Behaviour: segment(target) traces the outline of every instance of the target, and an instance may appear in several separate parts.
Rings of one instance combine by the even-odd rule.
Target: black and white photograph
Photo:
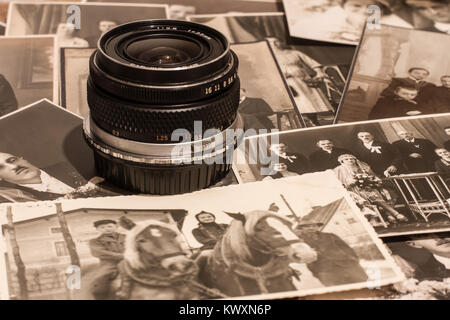
[[[242,43],[260,41],[264,40],[269,37],[273,37],[285,42],[287,41],[288,35],[285,16],[283,12],[274,12],[270,13],[256,13],[234,14],[214,14],[194,15],[188,16],[188,20],[194,22],[203,24],[214,28],[224,34],[231,43]]]
[[[450,35],[438,33],[400,28],[383,25],[380,30],[365,30],[341,104],[336,118],[338,122],[347,122],[438,113],[450,112],[450,61],[447,56],[450,49]]]
[[[275,38],[271,38],[266,41],[268,41],[286,80],[294,98],[298,109],[304,119],[307,126],[314,126],[332,124],[344,90],[346,79],[348,75],[355,50],[353,46],[347,46],[331,44],[323,45],[308,45],[302,44],[294,39],[290,39],[288,43]]]
[[[448,202],[450,198],[449,180],[450,166],[450,153],[447,149],[450,145],[450,113],[441,115],[395,119],[328,126],[250,137],[245,140],[245,147],[239,148],[234,160],[234,170],[241,183],[271,180],[331,169],[381,237],[404,234],[450,231],[450,208]],[[254,154],[262,154],[268,156],[256,158]]]
[[[96,176],[94,161],[91,151],[84,141],[82,134],[82,123],[83,119],[44,99],[23,108],[6,116],[0,118],[0,180],[0,203],[9,203],[46,201],[58,199],[68,199],[94,197],[102,197],[128,193],[111,188],[104,183],[102,179]]]
[[[411,236],[395,237],[386,240],[386,244],[391,252],[392,256],[407,278],[407,280],[393,285],[393,292],[385,292],[385,299],[418,300],[450,300],[450,233],[442,233],[440,234],[417,235]]]
[[[283,6],[281,0],[229,0],[225,1],[209,0],[133,0],[134,3],[159,4],[169,4],[169,17],[172,19],[186,19],[188,15],[199,14],[212,14],[235,13],[273,12],[283,12]],[[89,0],[86,2],[123,2],[123,0]]]
[[[381,24],[412,29],[424,30],[448,34],[450,33],[450,2],[446,0],[283,0],[285,10],[291,36],[307,39],[339,43],[358,44],[364,27],[374,30],[378,29]]]
[[[232,44],[231,48],[237,55],[239,59],[239,73],[241,84],[241,88],[240,103],[238,111],[243,119],[245,129],[261,130],[265,129],[270,131],[276,129],[282,131],[300,128],[304,126],[301,117],[298,112],[295,102],[286,85],[266,41],[241,44]]]
[[[442,232],[444,233],[401,236],[383,238],[383,240],[393,258],[406,277],[406,280],[375,290],[364,290],[333,293],[325,295],[320,295],[305,297],[306,300],[320,300],[324,299],[343,300],[444,300],[450,300],[450,232]]]
[[[272,299],[384,286],[404,280],[404,276],[370,226],[356,211],[356,207],[347,198],[345,191],[332,173],[324,172],[286,179],[211,189],[191,194],[152,198],[136,196],[70,200],[45,204],[40,203],[2,207],[0,219],[5,240],[7,273],[3,274],[4,298],[15,299],[173,299],[210,299],[233,298]]]
[[[8,36],[46,34],[55,34],[58,40],[59,47],[95,47],[100,36],[107,31],[118,25],[136,20],[157,19],[166,19],[168,16],[168,6],[157,4],[153,5],[147,4],[121,3],[92,3],[44,2],[35,3],[31,2],[22,2],[18,3],[12,2],[9,8],[6,35]]]
[[[53,101],[57,98],[57,90],[56,71],[53,66],[56,53],[55,40],[55,36],[37,36],[23,37],[0,37],[0,44],[2,51],[2,55],[0,59],[0,117],[17,110],[36,101],[44,98]]]
[[[60,77],[61,81],[60,91],[61,106],[65,107],[68,110],[84,118],[88,115],[89,111],[87,100],[87,81],[89,74],[89,59],[95,48],[61,48],[60,57],[61,73]]]

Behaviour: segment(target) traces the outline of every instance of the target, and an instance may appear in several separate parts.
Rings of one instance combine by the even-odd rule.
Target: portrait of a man
[[[60,181],[49,175],[44,171],[32,165],[24,158],[6,153],[0,152],[0,202],[22,202],[44,200],[54,200],[63,196],[68,193],[74,191],[74,189]]]
[[[85,156],[90,154],[90,150],[85,143],[81,134],[82,119],[47,100],[42,100],[25,107],[0,119],[0,183],[0,203],[40,201],[106,196],[117,194],[96,175],[93,159]]]

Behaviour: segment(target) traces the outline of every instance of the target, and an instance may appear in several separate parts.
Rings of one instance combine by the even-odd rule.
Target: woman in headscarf
[[[375,205],[383,210],[387,216],[388,222],[395,223],[409,220],[406,217],[393,208],[392,204],[392,200],[386,200],[390,198],[389,192],[384,188],[383,188],[381,179],[377,177],[368,164],[358,160],[356,157],[350,154],[344,154],[338,157],[340,165],[333,170],[346,189],[360,197],[370,204]]]

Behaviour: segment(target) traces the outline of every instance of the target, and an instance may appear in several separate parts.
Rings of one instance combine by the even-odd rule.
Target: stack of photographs
[[[303,299],[450,299],[450,59],[450,3],[445,0],[301,0],[233,0],[218,2],[211,0],[135,0],[130,3],[112,0],[75,2],[16,1],[9,4],[7,18],[0,15],[0,48],[0,162],[0,299],[122,299],[275,299],[296,297]],[[93,156],[82,135],[83,121],[89,113],[86,93],[90,59],[102,34],[123,23],[149,19],[179,19],[207,25],[224,33],[238,57],[241,88],[239,113],[247,130],[246,137],[235,152],[232,171],[222,181],[204,191],[174,196],[135,195],[116,187],[97,176]]]

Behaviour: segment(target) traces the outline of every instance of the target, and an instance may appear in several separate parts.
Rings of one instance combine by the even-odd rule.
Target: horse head
[[[232,214],[232,216],[239,221],[233,221],[242,225],[246,235],[246,242],[249,249],[265,254],[288,257],[291,262],[302,263],[309,263],[317,260],[317,252],[304,242],[293,230],[293,223],[285,218],[267,211],[253,211],[243,214]]]
[[[170,225],[156,220],[150,220],[137,224],[132,228],[126,238],[126,242],[124,258],[131,267],[136,270],[141,270],[153,268],[161,268],[166,271],[172,276],[176,276],[195,273],[197,268],[194,262],[186,256],[186,252],[182,247],[181,234],[177,229]]]

